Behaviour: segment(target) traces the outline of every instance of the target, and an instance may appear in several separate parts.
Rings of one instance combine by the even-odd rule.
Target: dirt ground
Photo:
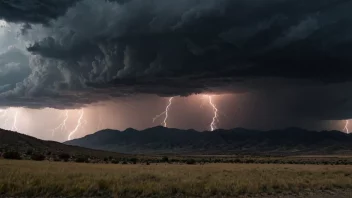
[[[340,190],[336,191],[332,191],[316,192],[307,192],[296,195],[264,195],[253,197],[254,198],[352,198],[352,190]]]

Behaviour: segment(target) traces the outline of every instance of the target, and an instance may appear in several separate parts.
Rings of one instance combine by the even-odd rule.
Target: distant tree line
[[[238,157],[205,157],[184,157],[180,156],[171,158],[167,156],[156,157],[150,156],[151,157],[146,156],[138,157],[139,156],[121,157],[119,158],[110,156],[102,158],[84,155],[74,155],[66,153],[60,152],[56,153],[48,152],[37,152],[29,148],[25,153],[21,153],[16,151],[6,151],[0,150],[0,157],[5,159],[18,160],[27,160],[42,161],[46,160],[53,161],[69,162],[84,163],[99,163],[122,164],[143,164],[145,165],[162,163],[177,164],[186,164],[190,165],[197,164],[222,163],[247,164],[302,164],[337,165],[352,165],[352,158],[334,158],[328,159],[320,158],[322,159],[312,158],[295,158],[279,157],[275,158],[269,157],[244,157],[246,156]]]

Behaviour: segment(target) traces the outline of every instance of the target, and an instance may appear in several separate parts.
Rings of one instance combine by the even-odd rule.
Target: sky
[[[63,0],[17,0],[19,1],[0,1],[0,127],[34,136],[42,139],[62,141],[83,136],[105,128],[122,130],[129,128],[143,129],[159,125],[175,128],[194,129],[201,131],[223,128],[228,129],[238,127],[265,130],[298,127],[314,130],[332,130],[349,131],[349,121],[352,117],[352,59],[350,55],[352,48],[352,29],[351,0],[269,0],[265,1],[251,0]],[[153,119],[167,108],[169,112]]]

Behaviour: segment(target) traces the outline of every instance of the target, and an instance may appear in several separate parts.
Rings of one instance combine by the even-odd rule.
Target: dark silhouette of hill
[[[74,146],[69,145],[56,142],[52,141],[45,141],[26,135],[15,132],[0,129],[0,152],[10,151],[14,151],[22,153],[26,153],[28,150],[32,150],[33,152],[44,153],[64,153],[76,155],[82,155],[98,157],[111,156],[122,155],[114,152],[109,152],[96,150]]]
[[[319,132],[306,130],[298,128],[290,128],[282,130],[260,131],[238,128],[230,130],[218,130],[211,132],[198,132],[194,130],[184,130],[165,128],[160,126],[140,131],[133,129],[128,129],[124,131],[112,130],[103,130],[79,139],[72,140],[64,143],[69,145],[73,145],[90,148],[127,153],[165,153],[210,154],[285,154],[335,154],[352,153],[352,136],[338,131],[323,131]]]

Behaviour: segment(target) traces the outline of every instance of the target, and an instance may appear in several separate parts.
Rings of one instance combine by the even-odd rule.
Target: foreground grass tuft
[[[51,162],[21,161],[0,160],[0,195],[12,196],[47,197],[56,197],[60,196],[69,197],[95,196],[106,197],[167,197],[176,196],[199,197],[226,196],[231,197],[239,195],[253,195],[265,193],[269,194],[282,193],[295,193],[303,191],[327,190],[352,188],[352,166],[289,165],[241,164],[221,164],[191,165],[153,164],[149,165],[93,164]]]

